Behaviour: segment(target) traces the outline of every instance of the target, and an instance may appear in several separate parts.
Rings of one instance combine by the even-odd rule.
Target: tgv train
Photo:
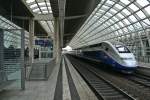
[[[118,42],[114,41],[116,42],[103,41],[105,42],[102,42],[98,44],[91,45],[86,47],[80,48],[75,50],[77,55],[78,55],[94,60],[99,62],[99,61],[106,64],[111,66],[112,68],[113,69],[120,72],[127,73],[132,73],[137,67],[137,63],[133,54],[134,53],[131,53],[129,49],[122,43]]]

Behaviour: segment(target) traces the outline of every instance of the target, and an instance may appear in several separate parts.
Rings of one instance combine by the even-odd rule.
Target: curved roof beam
[[[141,0],[117,0],[119,1],[113,0],[102,0],[101,2],[85,22],[74,37],[69,44],[69,45],[74,47],[75,48],[81,47],[81,46],[85,45],[86,42],[87,46],[89,44],[97,43],[104,40],[121,37],[127,37],[132,34],[135,34],[138,30],[138,32],[142,30],[142,31],[146,32],[146,29],[150,27],[150,11],[149,13],[150,7],[150,1],[146,0],[143,0],[141,3]]]

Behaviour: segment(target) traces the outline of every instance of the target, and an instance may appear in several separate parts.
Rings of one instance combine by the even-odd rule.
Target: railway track
[[[89,68],[83,67],[79,67],[81,66],[85,66],[81,64],[83,63],[78,62],[72,59],[71,62],[75,62],[77,63],[72,63],[73,65],[80,74],[89,85],[98,97],[101,100],[134,100],[136,99],[124,91],[122,90],[118,87],[109,81],[100,76],[99,74],[94,71],[87,69]]]
[[[79,58],[78,59],[71,56],[68,56],[70,60],[74,66],[79,66],[79,69],[75,68],[78,70],[78,73],[81,69],[82,71],[86,69],[87,70],[91,73],[96,73],[97,75],[113,85],[119,89],[123,92],[128,95],[133,99],[140,100],[150,100],[149,97],[150,99],[150,89],[148,84],[149,78],[145,76],[138,74],[137,74],[133,76],[139,79],[135,79],[135,81],[130,80],[132,79],[127,79],[126,75],[121,74],[111,71],[113,70],[106,71],[99,68],[103,66],[102,65],[87,63],[87,61],[82,61],[78,60]],[[83,73],[85,72],[80,72],[82,77],[82,73]],[[86,73],[85,77],[87,75]],[[139,82],[134,82],[137,81]],[[90,87],[90,82],[89,85]],[[97,89],[92,89],[95,90]],[[119,99],[114,99],[117,100]],[[120,100],[122,100],[121,98]],[[130,75],[129,76],[130,78]],[[139,76],[136,76],[137,75]],[[144,78],[146,79],[143,79]],[[143,81],[144,80],[146,81]]]
[[[150,70],[147,68],[142,68],[140,67],[135,73],[129,76],[121,75],[122,77],[126,77],[128,80],[133,82],[139,86],[137,87],[139,87],[144,90],[148,92],[150,92]],[[93,64],[90,65],[95,66]],[[148,71],[149,73],[148,75],[147,73]],[[115,74],[117,73],[112,73]],[[145,71],[146,73],[144,73]],[[143,71],[144,69],[144,72]]]
[[[144,89],[149,90],[150,93],[150,78],[146,76],[138,74],[133,74],[133,76],[127,77],[127,79],[134,82],[134,83],[139,84],[139,87],[142,87]]]
[[[150,69],[148,68],[140,67],[136,70],[136,74],[138,74],[148,77],[150,77]]]

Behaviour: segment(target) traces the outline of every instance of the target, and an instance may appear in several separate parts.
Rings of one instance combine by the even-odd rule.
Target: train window
[[[127,47],[120,45],[115,47],[117,48],[117,49],[119,53],[130,53],[129,49]]]
[[[123,60],[132,60],[134,58],[120,58]]]

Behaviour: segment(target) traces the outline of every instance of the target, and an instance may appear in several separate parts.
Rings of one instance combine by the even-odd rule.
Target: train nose
[[[137,67],[137,62],[133,60],[134,61],[125,61],[126,66],[131,67]]]

